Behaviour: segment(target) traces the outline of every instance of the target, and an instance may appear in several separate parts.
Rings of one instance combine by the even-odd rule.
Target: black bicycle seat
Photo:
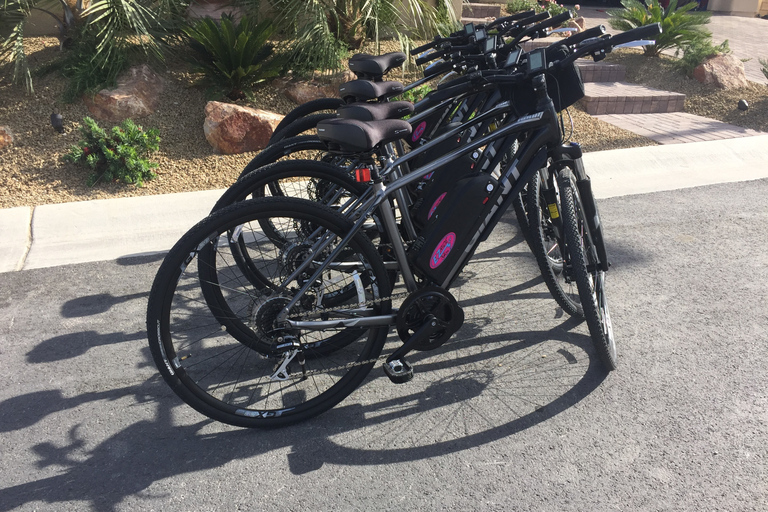
[[[395,81],[390,81],[374,82],[366,80],[355,80],[342,84],[339,88],[340,97],[346,101],[352,100],[357,101],[383,100],[383,99],[403,93],[403,84]]]
[[[319,138],[332,146],[337,146],[345,151],[354,152],[368,152],[378,145],[407,137],[411,134],[412,126],[406,121],[393,119],[365,122],[353,119],[341,119],[337,118],[322,121],[317,124],[317,133]]]
[[[377,80],[381,80],[382,76],[392,69],[401,66],[406,59],[406,55],[401,52],[392,52],[377,56],[363,53],[353,55],[348,62],[348,68],[361,78],[371,78]]]
[[[400,119],[414,112],[414,107],[412,103],[407,101],[393,101],[395,102],[373,103],[363,103],[359,102],[343,105],[337,109],[339,117],[346,119],[354,119],[362,121],[373,121],[389,119]]]

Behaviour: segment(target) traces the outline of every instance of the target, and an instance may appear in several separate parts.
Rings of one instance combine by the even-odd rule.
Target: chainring
[[[434,286],[427,286],[409,295],[403,302],[398,311],[396,323],[397,332],[401,339],[405,342],[421,327],[426,320],[427,315],[433,315],[441,327],[427,339],[416,344],[413,348],[420,351],[432,350],[438,348],[454,334],[464,323],[464,312],[450,292],[442,288]]]

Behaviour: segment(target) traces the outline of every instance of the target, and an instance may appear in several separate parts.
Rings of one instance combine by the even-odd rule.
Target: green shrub
[[[555,16],[570,10],[563,5],[558,3],[554,0],[542,0],[539,2],[532,0],[513,0],[507,3],[506,10],[512,14],[534,10],[537,14],[545,11],[549,12],[551,16]],[[578,4],[575,9],[578,10]]]
[[[423,99],[428,93],[432,91],[432,87],[428,84],[424,84],[407,91],[395,99],[401,100],[405,100],[410,102],[415,103]]]
[[[156,168],[157,164],[146,160],[147,156],[159,148],[159,133],[157,129],[144,130],[128,118],[120,126],[116,126],[108,133],[89,117],[85,117],[80,128],[83,139],[64,156],[65,160],[90,167],[93,171],[88,180],[88,185],[92,186],[99,181],[120,181],[141,186],[144,181],[157,177],[151,169]]]
[[[541,10],[549,12],[551,16],[555,16],[563,13],[568,11],[568,8],[560,4],[553,0],[544,0],[540,5]]]
[[[513,0],[507,3],[506,8],[507,11],[512,14],[520,12],[524,12],[532,10],[538,10],[539,8],[538,3],[532,0]]]
[[[697,67],[708,58],[716,55],[727,54],[731,52],[729,45],[727,40],[715,47],[710,39],[702,39],[693,42],[682,47],[682,56],[676,63],[688,76],[692,75],[693,71]],[[679,56],[680,50],[675,55]]]
[[[768,60],[760,59],[759,60],[759,61],[762,67],[761,68],[762,73],[764,74],[767,79],[768,77]]]
[[[660,6],[658,0],[650,0],[647,5],[637,0],[622,0],[621,5],[625,8],[621,9],[608,10],[609,22],[612,28],[625,31],[653,23],[661,23],[662,33],[656,36],[654,45],[645,46],[644,52],[646,56],[658,56],[663,49],[674,48],[682,49],[701,40],[710,40],[712,34],[703,27],[710,21],[711,12],[689,12],[698,5],[692,2],[678,7],[677,0],[671,0],[666,9]]]
[[[186,26],[182,30],[187,37],[189,46],[195,51],[194,71],[204,73],[209,80],[227,87],[226,96],[233,100],[245,98],[245,88],[277,75],[282,66],[279,60],[273,57],[273,46],[267,42],[274,30],[272,22],[267,20],[257,24],[255,17],[244,15],[236,25],[231,16],[224,15],[218,23],[209,18],[203,18],[191,25]]]

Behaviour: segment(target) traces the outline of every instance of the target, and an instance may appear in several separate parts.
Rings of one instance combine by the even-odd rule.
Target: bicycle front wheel
[[[574,177],[570,170],[563,170],[560,179],[560,190],[566,246],[578,289],[581,304],[593,343],[603,364],[609,372],[617,368],[617,352],[605,290],[605,273],[600,267],[596,248],[593,243]]]
[[[564,241],[552,216],[559,215],[557,204],[551,211],[543,194],[541,176],[538,172],[527,185],[527,213],[529,217],[529,244],[537,262],[546,285],[556,302],[568,315],[580,317],[584,316],[576,283],[565,263],[562,252]]]
[[[314,268],[348,231],[352,224],[334,211],[307,201],[288,198],[267,198],[239,203],[216,212],[191,229],[170,251],[158,271],[150,294],[147,321],[150,348],[156,364],[167,383],[182,400],[206,416],[235,426],[256,427],[287,424],[313,417],[336,405],[358,386],[373,367],[383,347],[388,326],[346,328],[333,323],[357,314],[384,315],[390,313],[389,282],[379,254],[364,234],[356,235],[343,253],[343,260],[326,270],[289,311],[289,320],[331,320],[323,330],[291,329],[277,317],[312,276]],[[256,287],[247,279],[231,254],[231,246],[243,247],[242,242],[268,286]],[[289,243],[277,246],[260,228],[264,220],[282,226]],[[317,236],[328,242],[319,253],[314,251]],[[304,272],[294,272],[309,260]]]

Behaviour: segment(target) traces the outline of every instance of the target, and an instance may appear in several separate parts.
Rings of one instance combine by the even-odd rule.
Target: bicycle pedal
[[[386,375],[393,383],[400,384],[410,381],[413,377],[413,367],[403,359],[399,359],[383,363],[383,368]]]

